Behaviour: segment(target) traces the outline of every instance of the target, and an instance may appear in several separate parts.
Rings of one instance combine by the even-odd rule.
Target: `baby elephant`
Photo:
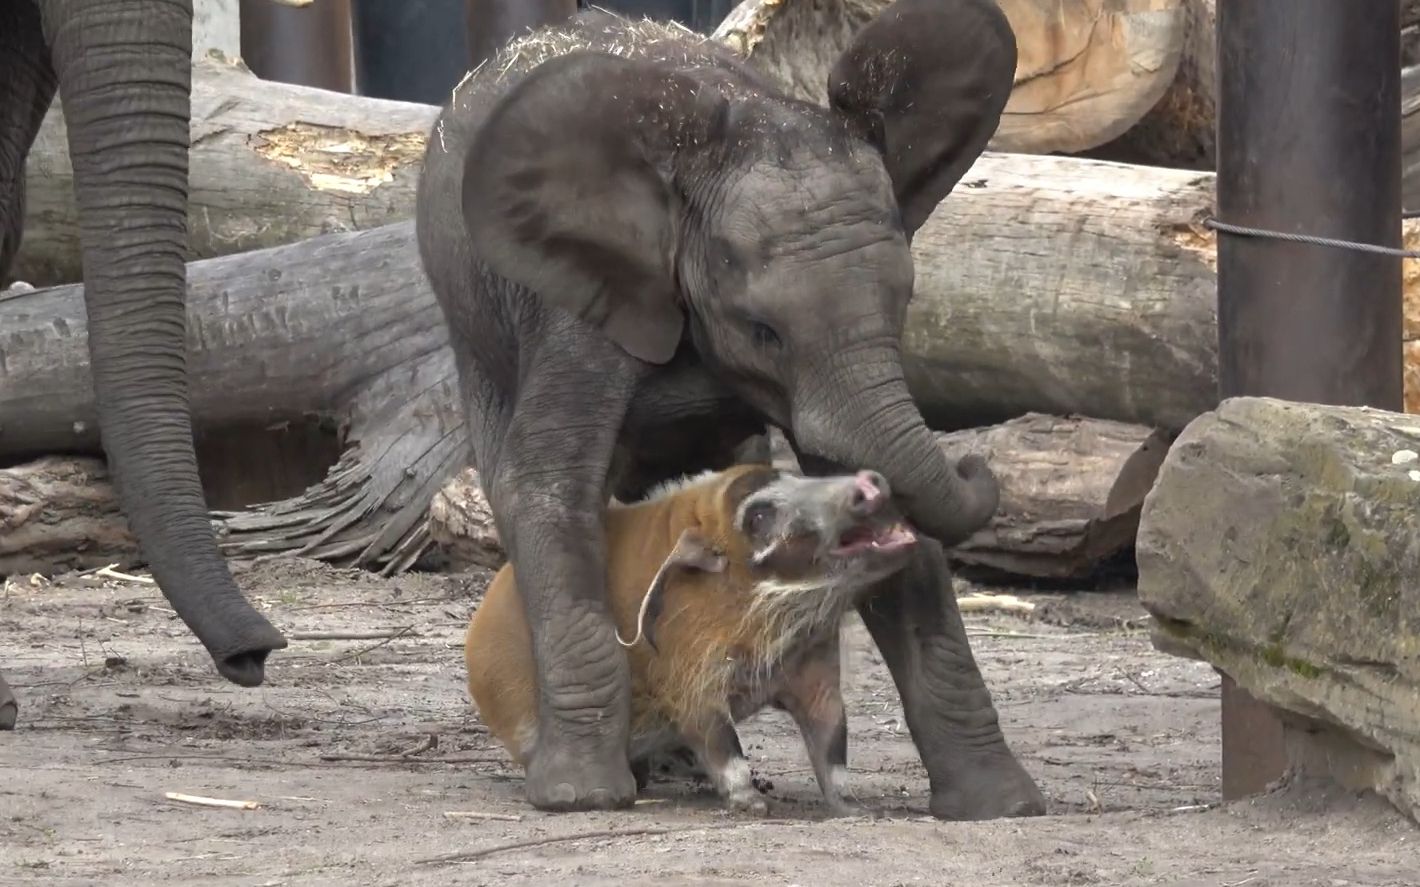
[[[843,617],[873,585],[906,565],[917,539],[891,500],[887,481],[875,471],[810,479],[762,465],[742,465],[672,483],[633,505],[614,505],[607,515],[609,607],[628,655],[632,678],[631,765],[643,782],[649,761],[688,746],[731,808],[764,816],[768,806],[756,790],[733,724],[770,705],[788,711],[802,732],[819,786],[835,815],[856,812],[843,798],[847,724],[839,684],[839,629]],[[539,702],[531,640],[511,565],[502,567],[469,625],[465,648],[470,694],[489,730],[524,767],[539,736]]]

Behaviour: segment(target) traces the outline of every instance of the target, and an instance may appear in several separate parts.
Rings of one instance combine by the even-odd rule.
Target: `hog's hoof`
[[[1033,779],[1013,757],[992,765],[985,765],[959,773],[949,786],[932,791],[929,808],[934,817],[947,820],[982,820],[1045,815],[1047,809],[1045,799]]]
[[[622,809],[633,805],[637,792],[636,781],[623,755],[600,760],[577,754],[548,749],[534,754],[526,767],[525,790],[529,802],[538,809],[556,812]]]
[[[828,803],[829,818],[864,818],[874,820],[885,818],[885,811],[869,807],[859,803],[846,801]]]
[[[728,800],[727,806],[734,812],[754,817],[766,817],[769,811],[767,801],[756,792],[732,795]]]

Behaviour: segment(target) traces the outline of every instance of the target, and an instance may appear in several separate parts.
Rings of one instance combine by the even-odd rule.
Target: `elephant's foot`
[[[637,783],[627,760],[624,746],[607,743],[600,748],[584,739],[582,745],[573,745],[562,739],[562,743],[540,742],[529,759],[526,769],[525,790],[529,802],[536,808],[549,811],[580,811],[617,809],[631,806],[637,796]]]
[[[17,722],[18,710],[17,701],[4,678],[0,675],[0,731],[14,730]]]
[[[929,808],[934,817],[949,820],[979,820],[1044,815],[1047,802],[1035,782],[1015,757],[1007,752],[987,759],[971,761],[970,766],[957,766],[943,785],[933,784]]]

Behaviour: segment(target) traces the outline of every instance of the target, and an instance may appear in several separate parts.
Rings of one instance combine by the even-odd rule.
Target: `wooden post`
[[[319,0],[304,6],[294,6],[275,0],[240,0],[241,54],[248,67],[260,78],[347,93],[353,92],[353,56],[350,17],[350,0]]]
[[[1219,0],[1217,31],[1219,70],[1217,216],[1226,223],[1399,247],[1401,239],[1400,64],[1399,5],[1393,0]],[[1218,248],[1219,395],[1258,395],[1337,405],[1365,405],[1397,411],[1402,408],[1401,259],[1371,253],[1220,233]],[[1275,713],[1224,676],[1222,697],[1223,795],[1228,799],[1255,793],[1284,773],[1283,726]]]
[[[578,9],[577,0],[465,0],[471,68],[496,54],[511,39],[527,30],[559,22],[575,14]]]

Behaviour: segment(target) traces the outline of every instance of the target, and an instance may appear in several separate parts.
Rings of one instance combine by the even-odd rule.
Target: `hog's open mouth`
[[[840,536],[837,545],[830,551],[834,556],[849,557],[865,553],[886,554],[901,551],[915,544],[918,538],[912,528],[902,521],[892,521],[883,523],[861,524],[855,526]]]

